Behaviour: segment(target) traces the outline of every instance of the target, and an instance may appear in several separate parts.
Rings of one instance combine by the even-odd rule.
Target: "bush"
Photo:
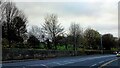
[[[2,41],[2,47],[4,48],[8,48],[9,46],[9,41],[7,39],[3,38]]]

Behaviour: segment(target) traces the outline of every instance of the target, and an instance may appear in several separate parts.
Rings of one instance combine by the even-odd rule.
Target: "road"
[[[29,61],[23,62],[9,63],[5,63],[3,64],[3,68],[97,68],[104,64],[108,62],[116,59],[117,57],[114,55],[90,55],[88,56],[82,56],[72,57],[68,57],[56,58],[47,60],[43,60]]]
[[[102,68],[120,68],[120,57],[116,57],[116,59],[110,61],[104,64],[103,64]]]

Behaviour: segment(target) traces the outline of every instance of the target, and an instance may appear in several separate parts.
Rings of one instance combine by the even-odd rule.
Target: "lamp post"
[[[101,54],[103,54],[103,49],[102,38],[102,34],[101,36]]]

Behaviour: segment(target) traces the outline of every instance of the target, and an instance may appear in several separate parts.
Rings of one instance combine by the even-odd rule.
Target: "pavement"
[[[120,65],[120,60],[117,60],[118,59],[118,57],[116,57],[116,55],[110,54],[109,55],[88,55],[88,56],[76,56],[76,57],[62,57],[62,58],[54,58],[54,59],[49,59],[49,60],[34,60],[34,61],[26,61],[26,62],[4,63],[2,64],[2,68],[102,68],[102,67],[105,67],[108,66],[109,67],[113,66],[114,67],[114,65],[111,65],[111,63],[113,64],[118,64],[116,66]],[[112,63],[114,59],[114,61],[116,61],[116,62]],[[112,61],[111,63],[108,63],[109,62]],[[110,64],[111,66],[108,65]],[[107,65],[106,63],[108,63]],[[105,64],[106,64],[106,65]]]

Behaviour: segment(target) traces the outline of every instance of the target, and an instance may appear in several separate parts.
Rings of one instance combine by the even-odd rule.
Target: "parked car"
[[[116,52],[116,56],[119,57],[120,57],[120,52]]]

